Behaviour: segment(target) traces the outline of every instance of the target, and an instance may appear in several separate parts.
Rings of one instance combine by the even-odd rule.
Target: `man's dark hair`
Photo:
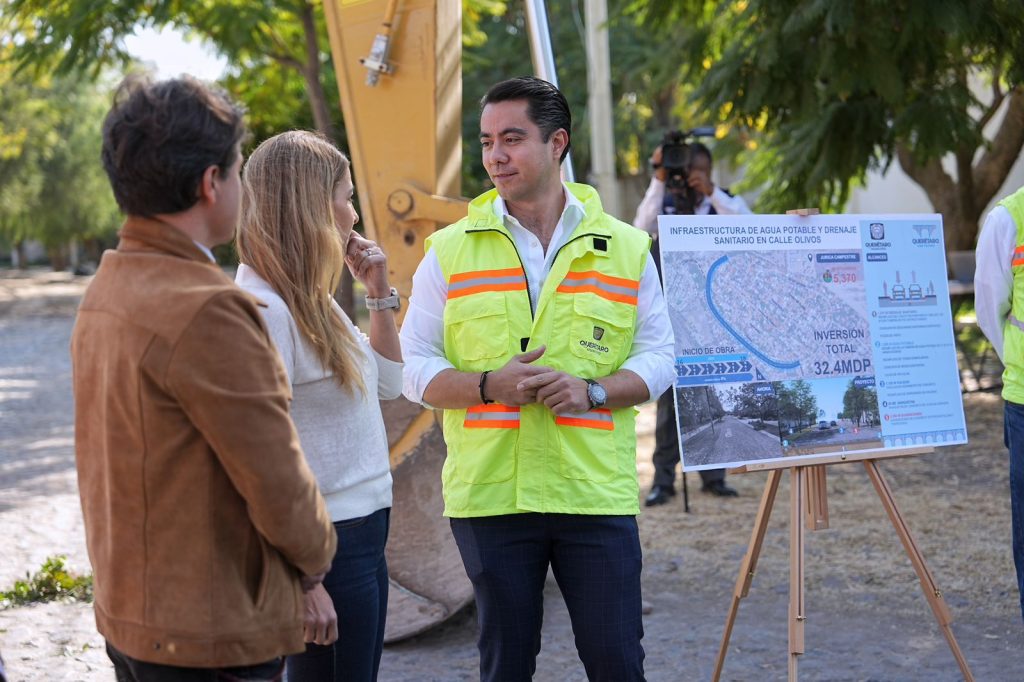
[[[192,207],[198,199],[198,188],[206,168],[216,165],[226,172],[237,158],[239,144],[246,135],[243,109],[231,100],[226,93],[188,76],[155,83],[145,76],[129,76],[118,87],[112,108],[103,122],[102,161],[118,205],[127,214],[143,216],[178,213]]]
[[[709,163],[713,162],[713,158],[711,152],[707,146],[699,142],[694,141],[689,143],[691,151],[691,155],[695,155],[702,154],[708,159]]]
[[[569,106],[563,94],[552,84],[542,79],[530,76],[522,76],[500,82],[491,87],[481,100],[481,109],[489,104],[507,101],[527,100],[527,116],[540,129],[543,142],[547,142],[552,134],[560,128],[567,132],[567,144],[561,155],[560,162],[565,160],[571,145],[571,115]]]

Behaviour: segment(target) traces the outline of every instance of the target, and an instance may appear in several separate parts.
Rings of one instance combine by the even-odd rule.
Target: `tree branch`
[[[294,57],[290,55],[273,52],[268,52],[266,55],[279,64],[286,67],[293,69],[299,73],[303,73],[305,68],[304,64]]]
[[[978,122],[977,129],[979,134],[984,136],[984,128],[995,114],[1001,105],[1005,98],[1005,94],[999,85],[999,78],[997,73],[994,77],[992,90],[993,92],[993,98],[991,104],[982,115]]]
[[[942,167],[941,162],[938,158],[933,158],[922,164],[915,159],[911,150],[906,144],[901,142],[896,145],[897,157],[901,167],[907,175],[913,179],[927,194],[934,208],[942,213],[951,215],[955,209],[957,201],[955,183]]]
[[[977,199],[974,186],[973,158],[976,148],[959,145],[955,151],[955,156],[957,171],[956,188],[961,209],[964,215],[977,217],[982,208],[976,208]]]
[[[303,75],[306,82],[306,88],[316,128],[320,132],[333,141],[337,141],[336,131],[332,122],[323,86],[321,82],[321,58],[313,4],[306,2],[303,6],[300,17],[303,27],[306,51],[306,63],[303,70]]]
[[[1024,143],[1024,85],[1018,84],[1009,93],[1006,113],[991,143],[975,167],[974,178],[976,204],[982,207],[986,206],[1000,188],[1019,156]]]

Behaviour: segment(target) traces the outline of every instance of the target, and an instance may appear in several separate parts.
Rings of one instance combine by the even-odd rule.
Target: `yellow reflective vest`
[[[628,357],[636,328],[639,287],[650,246],[649,235],[603,213],[597,191],[586,185],[568,184],[570,191],[583,203],[586,216],[556,254],[534,310],[530,298],[527,277],[512,236],[494,210],[495,190],[472,200],[467,217],[429,237],[426,248],[435,250],[448,290],[443,319],[445,355],[457,370],[474,373],[498,369],[515,355],[544,345],[547,349],[537,363],[583,378],[600,378],[615,373]],[[448,452],[442,474],[446,516],[473,517],[526,512],[633,515],[639,512],[636,473],[635,408],[593,409],[583,414],[558,417],[541,403],[515,407],[494,403],[444,411],[443,426]]]
[[[1005,400],[1019,404],[1024,404],[1024,187],[998,203],[1009,211],[1016,226],[1016,246],[1012,259],[1012,273],[1013,279],[1010,316],[1003,329],[1004,343],[1004,366],[1002,395]]]

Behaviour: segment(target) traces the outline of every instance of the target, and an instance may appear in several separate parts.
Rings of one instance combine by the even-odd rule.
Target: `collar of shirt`
[[[539,239],[519,223],[515,217],[509,214],[504,200],[499,196],[492,205],[495,215],[502,219],[505,226],[512,235],[527,277],[531,299],[535,308],[544,282],[553,263],[554,257],[586,215],[584,207],[563,182],[563,189],[566,199],[565,206],[553,233],[546,252],[541,246]]]
[[[217,262],[211,249],[203,244],[197,241],[193,240],[196,246],[205,253],[211,262]]]

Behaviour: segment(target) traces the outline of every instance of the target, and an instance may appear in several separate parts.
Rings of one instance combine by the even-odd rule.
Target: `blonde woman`
[[[389,284],[386,256],[377,245],[352,231],[359,218],[352,204],[353,186],[348,159],[327,140],[311,132],[291,131],[266,140],[250,156],[243,172],[243,211],[237,242],[241,263],[235,281],[268,305],[262,310],[271,335],[279,351],[293,390],[292,414],[306,456],[325,499],[338,536],[338,551],[322,587],[306,595],[306,653],[288,658],[288,679],[299,681],[375,680],[382,650],[388,583],[384,554],[392,495],[387,441],[378,399],[391,399],[400,395],[402,367],[394,314],[397,301]],[[367,290],[370,309],[370,336],[363,334],[343,313],[332,297],[345,265]]]

